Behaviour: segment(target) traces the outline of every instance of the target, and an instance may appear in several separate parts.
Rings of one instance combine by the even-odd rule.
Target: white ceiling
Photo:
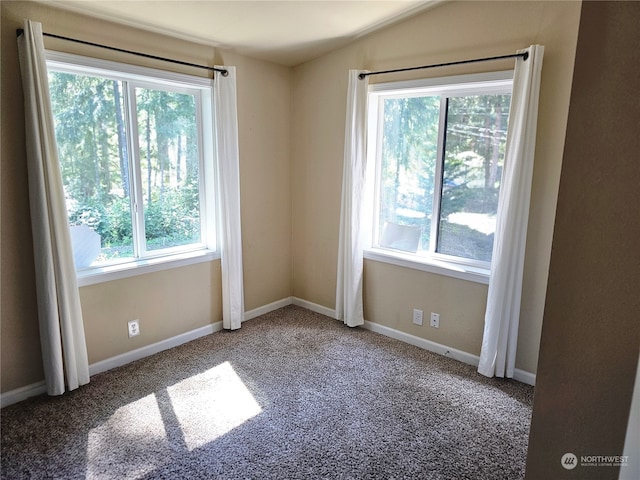
[[[247,1],[243,0],[77,0],[48,0],[50,4],[78,12],[197,42],[225,48],[232,48],[239,53],[292,67],[347,44],[354,39],[436,5],[442,0],[270,0]]]

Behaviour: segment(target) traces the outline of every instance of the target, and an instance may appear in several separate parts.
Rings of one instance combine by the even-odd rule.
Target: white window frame
[[[199,182],[201,243],[192,244],[147,252],[143,243],[138,240],[144,237],[144,213],[135,205],[144,205],[140,198],[142,194],[139,159],[130,163],[130,179],[138,185],[131,190],[137,192],[132,216],[137,215],[137,222],[133,222],[135,249],[139,257],[123,262],[111,262],[76,270],[78,285],[83,286],[213,260],[220,258],[216,235],[217,219],[217,164],[215,160],[213,106],[213,79],[194,76],[77,55],[46,50],[47,69],[51,71],[97,76],[126,82],[129,91],[125,98],[134,103],[133,108],[135,112],[135,87],[169,89],[173,92],[195,95],[197,106],[199,169]],[[127,112],[125,116],[128,126],[127,147],[130,152],[138,152],[137,122],[132,122]]]
[[[476,260],[439,253],[435,251],[436,233],[439,223],[432,220],[429,250],[425,253],[417,254],[384,248],[377,245],[379,232],[380,204],[379,192],[381,183],[380,176],[382,157],[382,120],[379,110],[381,103],[386,99],[428,95],[441,96],[440,120],[433,204],[433,212],[439,211],[441,197],[442,177],[443,138],[446,119],[445,96],[468,95],[494,93],[499,94],[512,93],[513,70],[386,83],[369,84],[367,162],[370,185],[368,202],[372,205],[371,217],[372,221],[369,247],[364,250],[364,257],[368,259],[485,284],[489,283],[490,263]]]

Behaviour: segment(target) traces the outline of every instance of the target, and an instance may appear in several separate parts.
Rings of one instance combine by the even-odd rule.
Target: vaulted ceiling
[[[133,26],[219,47],[232,48],[239,53],[288,66],[292,66],[305,62],[344,45],[361,36],[434,6],[444,0],[291,0],[287,1],[275,0],[248,1],[242,0],[151,0],[147,1],[81,0],[47,0],[48,4]]]

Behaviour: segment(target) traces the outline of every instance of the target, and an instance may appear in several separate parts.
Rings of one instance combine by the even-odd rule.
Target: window
[[[169,259],[186,252],[215,250],[214,176],[211,80],[74,56],[48,52],[49,82],[56,137],[77,272],[120,264],[140,264],[149,259]]]
[[[408,254],[418,261],[440,261],[487,269],[490,265],[506,139],[512,83],[511,72],[455,77],[425,81],[370,85],[369,98],[369,148],[370,162],[376,165],[372,246],[390,253]]]

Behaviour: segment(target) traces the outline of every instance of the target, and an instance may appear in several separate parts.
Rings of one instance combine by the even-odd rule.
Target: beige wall
[[[581,467],[581,457],[593,455],[622,455],[640,346],[640,249],[637,242],[640,237],[640,135],[640,103],[637,96],[640,83],[640,29],[640,2],[583,2],[581,19],[551,259],[527,463],[527,479],[618,479],[618,467]],[[563,469],[559,460],[567,452],[578,457],[578,465],[572,470]],[[629,464],[638,463],[637,451]]]
[[[1,241],[1,335],[2,393],[43,379],[37,321],[35,284],[29,211],[24,142],[22,99],[15,33],[25,17],[42,22],[44,31],[201,64],[224,64],[237,66],[243,247],[245,283],[245,305],[248,310],[291,296],[290,108],[290,69],[236,55],[230,52],[84,17],[30,2],[2,2],[2,54]],[[221,320],[221,303],[220,262],[215,261],[84,287],[80,290],[90,362],[96,362]],[[44,43],[49,48],[201,75],[203,71],[167,64],[46,38]],[[132,339],[127,338],[126,321],[139,317],[141,324],[141,335]]]
[[[330,308],[335,306],[336,267],[342,167],[347,70],[355,68],[375,70],[510,53],[533,44],[543,44],[545,49],[531,207],[524,279],[520,333],[516,368],[535,373],[552,234],[580,9],[580,2],[517,2],[447,2],[409,20],[354,42],[349,46],[294,69],[293,86],[293,275],[294,295]],[[365,313],[368,320],[475,354],[479,354],[486,301],[486,286],[403,268],[365,261]],[[439,76],[513,68],[512,61],[375,77],[371,81],[415,78],[420,75]],[[411,322],[412,308],[441,313],[440,330],[414,327]]]
[[[90,364],[205,326],[222,319],[220,267],[220,261],[178,268],[82,287],[80,293]],[[129,339],[127,332],[127,320],[140,319],[140,335]]]

